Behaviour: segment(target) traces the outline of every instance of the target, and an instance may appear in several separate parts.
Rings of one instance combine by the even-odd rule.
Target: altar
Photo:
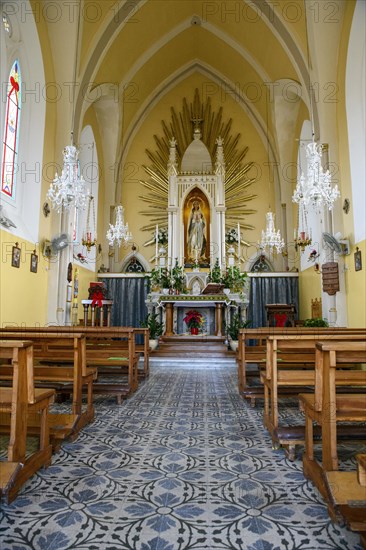
[[[242,317],[245,318],[247,302],[240,300],[239,303],[234,300],[229,296],[224,294],[216,295],[164,295],[151,293],[146,302],[149,312],[160,312],[161,319],[165,328],[163,336],[170,336],[189,333],[187,327],[183,320],[189,310],[196,309],[203,315],[204,323],[202,330],[203,335],[225,337],[224,322],[227,323],[232,311],[239,309]]]

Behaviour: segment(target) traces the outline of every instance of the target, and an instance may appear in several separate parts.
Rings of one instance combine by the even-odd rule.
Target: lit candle
[[[239,270],[240,268],[240,263],[241,249],[241,245],[240,241],[241,241],[240,229],[240,225],[238,222],[238,230],[237,228],[238,236],[238,258]]]
[[[155,238],[156,242],[156,246],[155,261],[156,265],[157,265],[158,259],[158,225],[156,225],[156,234]]]

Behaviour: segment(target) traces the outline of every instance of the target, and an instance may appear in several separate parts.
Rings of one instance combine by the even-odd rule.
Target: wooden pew
[[[300,394],[299,398],[303,406],[305,415],[305,451],[303,456],[304,474],[311,479],[325,496],[324,477],[325,472],[338,470],[337,442],[338,422],[366,422],[366,371],[361,370],[357,371],[363,378],[364,394],[353,394],[351,388],[348,394],[337,394],[338,375],[340,371],[343,379],[349,378],[349,384],[354,384],[353,380],[347,371],[349,363],[366,363],[366,339],[359,341],[338,341],[316,342],[316,363],[315,394]],[[313,421],[321,427],[322,436],[321,440],[322,446],[322,463],[317,462],[314,457]]]
[[[88,352],[87,359],[90,364],[97,364],[99,373],[103,376],[109,376],[129,374],[129,385],[132,391],[136,390],[138,386],[138,378],[145,379],[149,374],[149,332],[147,328],[117,327],[104,327],[97,332],[92,332],[88,326],[86,336],[88,341],[87,352]],[[143,356],[143,367],[142,372],[138,370],[139,356]],[[136,344],[136,338],[140,334],[144,340],[142,344]]]
[[[37,386],[54,388],[60,393],[67,383],[72,397],[72,407],[71,414],[51,414],[49,420],[52,444],[55,451],[59,449],[61,442],[67,437],[75,437],[80,430],[94,419],[93,388],[93,381],[96,376],[96,369],[87,367],[86,362],[86,339],[81,333],[65,334],[54,333],[46,334],[40,331],[34,332],[29,330],[21,332],[12,332],[8,330],[0,329],[0,339],[19,339],[20,333],[33,341],[33,359],[43,364],[34,365],[34,379]],[[1,365],[0,370],[0,379],[5,380],[11,380],[11,373],[8,366]],[[84,388],[87,392],[87,403],[83,411],[82,396]],[[72,366],[56,365],[66,358],[72,362]],[[31,422],[29,428],[36,433],[39,428],[37,424]],[[6,428],[6,418],[4,415],[2,429]]]
[[[0,388],[0,416],[10,414],[10,424],[9,429],[10,437],[7,456],[7,463],[0,462],[1,494],[6,494],[9,503],[14,499],[24,482],[40,468],[48,466],[51,460],[52,448],[49,441],[48,416],[49,405],[54,401],[55,390],[45,389],[35,389],[33,377],[33,346],[31,341],[0,341],[0,359],[10,359],[12,363],[12,385],[8,388]],[[26,443],[28,419],[33,416],[39,417],[40,429],[40,442],[38,450],[26,458]]]
[[[135,330],[144,335],[144,348],[145,352],[144,369],[148,371],[148,336],[147,329],[134,329],[130,327],[92,327],[50,326],[48,327],[10,327],[21,334],[28,334],[30,330],[42,334],[55,334],[71,336],[76,333],[82,334],[86,339],[85,363],[89,367],[109,369],[108,376],[126,376],[126,382],[114,381],[107,383],[94,382],[93,387],[94,394],[111,394],[116,396],[119,403],[138,388],[138,364],[139,356],[136,352],[135,345]],[[59,359],[66,363],[72,359],[67,354],[58,352],[56,357],[47,359],[56,363]],[[64,387],[62,391],[67,394],[68,387]]]
[[[251,400],[253,406],[257,398],[264,398],[264,389],[260,386],[253,387],[248,384],[248,375],[259,377],[261,368],[265,368],[266,358],[266,340],[268,336],[287,335],[313,334],[321,337],[322,334],[346,334],[352,332],[352,334],[364,334],[365,328],[359,328],[351,329],[343,327],[261,327],[254,329],[239,329],[237,358],[238,370],[238,380],[239,392],[246,398]],[[258,366],[256,371],[248,371],[247,364],[253,364]],[[247,340],[257,340],[257,345],[251,346],[247,345]]]
[[[328,507],[329,513],[333,521],[337,522],[344,521],[351,530],[359,533],[364,548],[366,548],[366,454],[357,454],[356,459],[358,464],[357,471],[331,471],[325,472],[325,486],[327,498],[329,503]]]
[[[279,426],[278,407],[279,396],[284,396],[283,389],[287,389],[287,396],[296,396],[302,392],[312,392],[315,384],[315,355],[317,335],[297,334],[296,338],[290,335],[280,336],[271,336],[267,338],[267,351],[266,370],[261,377],[264,387],[265,394],[264,415],[264,423],[271,435],[274,448],[278,448],[280,445],[284,446],[289,458],[294,459],[295,445],[304,443],[305,429],[301,426]],[[349,371],[337,373],[337,384],[344,386],[361,386],[366,384],[366,374],[362,371]],[[366,336],[366,331],[362,334],[336,334],[323,334],[322,339],[332,341],[364,340]],[[290,357],[292,353],[299,356],[298,362],[294,362]]]

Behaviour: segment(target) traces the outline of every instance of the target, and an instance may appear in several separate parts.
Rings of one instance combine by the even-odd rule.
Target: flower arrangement
[[[88,263],[86,258],[82,253],[78,253],[76,257],[74,254],[74,259],[77,259],[79,262],[84,263]]]
[[[318,257],[319,259],[319,252],[315,249],[313,249],[310,253],[308,259],[309,262],[315,262]]]
[[[230,228],[225,235],[225,239],[228,244],[234,244],[238,242],[238,234],[236,229],[234,228]]]
[[[204,319],[201,313],[196,310],[190,310],[186,315],[183,320],[187,325],[188,329],[202,329],[202,328],[204,324]]]
[[[159,244],[164,245],[168,243],[168,232],[167,228],[159,228],[158,233],[158,242]],[[154,241],[156,241],[156,235],[154,235]]]
[[[245,283],[247,278],[247,273],[243,272],[236,266],[231,266],[227,268],[226,272],[223,277],[222,283],[233,292],[242,292]]]

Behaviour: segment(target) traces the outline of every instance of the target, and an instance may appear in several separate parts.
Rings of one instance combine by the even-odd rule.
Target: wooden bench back
[[[297,334],[296,337],[287,335],[268,336],[267,340],[266,359],[266,376],[269,380],[272,375],[272,369],[278,360],[290,362],[292,354],[299,357],[294,363],[298,362],[315,366],[316,360],[316,345],[320,338],[315,334]],[[363,333],[334,334],[330,333],[322,335],[322,339],[334,343],[338,342],[341,343],[351,341],[365,341],[366,337],[366,331]],[[350,364],[349,356],[338,355],[339,362]]]
[[[33,351],[34,359],[39,361],[56,360],[65,360],[72,361],[75,369],[79,371],[83,377],[87,375],[86,354],[86,340],[84,335],[80,333],[62,334],[26,331],[26,337],[33,341]],[[0,339],[19,339],[20,332],[11,332],[8,330],[5,331],[0,329]]]
[[[33,345],[31,341],[22,341],[18,340],[0,340],[0,359],[11,359],[13,371],[12,376],[12,403],[15,403],[19,401],[31,404],[35,403],[34,379],[33,360]]]
[[[335,407],[336,399],[336,379],[337,375],[336,370],[338,366],[342,368],[342,375],[349,364],[362,364],[366,363],[366,337],[361,341],[321,341],[316,343],[315,404],[315,411],[321,411],[324,403],[329,404],[329,407]],[[365,394],[366,392],[366,371],[357,371],[361,377],[361,384],[365,386]],[[363,395],[363,405],[365,411],[366,409],[366,397]],[[350,384],[353,383],[351,378]]]

